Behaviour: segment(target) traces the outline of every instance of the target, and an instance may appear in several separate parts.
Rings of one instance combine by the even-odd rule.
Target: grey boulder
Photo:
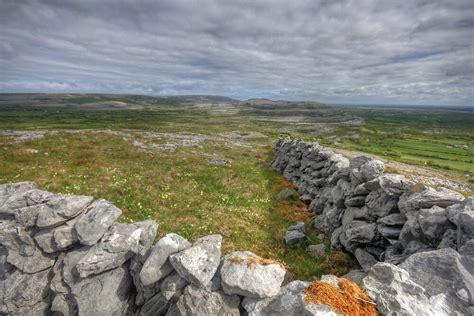
[[[378,260],[372,255],[367,251],[361,248],[358,248],[354,251],[354,255],[362,268],[366,274],[370,269],[370,268],[378,262]]]
[[[427,296],[423,287],[411,280],[408,272],[401,268],[389,263],[378,263],[371,268],[367,277],[363,278],[363,284],[366,291],[370,298],[374,300],[380,313],[384,315],[450,315],[448,308],[440,298],[430,300]]]
[[[36,185],[34,182],[24,181],[26,182],[21,182],[4,184],[0,184],[0,208],[10,196],[16,194],[20,194],[24,192],[36,189]]]
[[[193,246],[185,250],[170,256],[169,259],[172,265],[179,275],[189,282],[201,287],[208,285],[216,272],[220,262],[222,236],[218,235],[210,235],[201,238],[196,241]]]
[[[76,269],[80,276],[83,278],[93,274],[99,274],[105,271],[119,267],[134,255],[142,253],[148,249],[152,243],[157,230],[157,224],[153,221],[146,221],[133,224],[114,224],[98,244],[91,247],[88,251],[79,261],[76,265]]]
[[[445,208],[451,205],[459,203],[464,200],[464,197],[460,194],[454,191],[444,188],[438,188],[436,189],[429,187],[421,191],[422,192],[406,193],[402,194],[398,203],[398,207],[401,213],[407,217],[413,216],[413,214],[420,209],[427,209],[432,207],[436,205]]]
[[[469,256],[463,256],[451,248],[444,248],[438,250],[422,252],[414,254],[407,258],[400,266],[410,274],[410,278],[415,282],[426,289],[427,296],[432,297],[441,294],[446,295],[447,303],[453,311],[458,311],[462,313],[466,313],[468,306],[473,304],[474,286],[474,258]],[[460,298],[458,292],[466,292],[468,297]]]
[[[206,288],[201,288],[194,285],[190,285],[185,288],[183,295],[181,295],[176,303],[170,307],[166,315],[171,316],[204,315],[227,316],[236,316],[240,315],[239,305],[240,307],[240,298],[236,295],[228,295],[220,291],[213,292]]]
[[[295,198],[295,195],[292,190],[288,189],[284,189],[278,193],[277,198],[279,200],[290,200]]]
[[[236,294],[248,297],[259,298],[270,297],[276,295],[279,291],[286,272],[284,268],[276,262],[265,262],[259,257],[248,251],[243,252],[234,252],[225,256],[224,261],[220,270],[222,287],[225,293],[231,295]]]
[[[13,220],[0,220],[0,244],[4,246],[8,251],[6,261],[10,264],[16,267],[25,273],[35,273],[46,269],[54,265],[54,258],[44,253],[36,244],[34,240],[31,236],[31,232],[21,227],[17,227],[17,223]]]
[[[370,160],[360,166],[359,171],[360,169],[360,174],[363,180],[363,182],[366,182],[371,180],[383,174],[385,167],[383,162],[379,160]]]
[[[393,196],[399,196],[409,189],[414,185],[412,182],[407,180],[404,176],[396,174],[383,174],[378,178],[381,189],[388,195]]]
[[[32,274],[27,274],[20,271],[16,270],[4,280],[0,280],[0,315],[42,315],[47,313],[49,304],[48,287],[50,274],[48,269]]]
[[[172,272],[173,268],[168,259],[170,255],[183,251],[191,247],[191,243],[177,234],[170,233],[159,240],[156,245],[151,248],[150,254],[144,263],[140,273],[140,279],[143,285],[147,286],[158,281]]]
[[[79,315],[125,315],[130,308],[129,303],[133,286],[127,263],[115,269],[85,278],[80,278],[74,268],[80,260],[88,251],[88,247],[84,247],[79,249],[69,252],[64,259],[63,278],[70,290],[68,297],[77,309]]]
[[[278,294],[272,297],[260,299],[246,297],[242,302],[242,306],[248,314],[248,316],[269,316],[273,315],[292,316],[304,315],[304,305],[301,293],[309,286],[309,282],[297,281],[293,281],[282,287]]]
[[[122,211],[109,202],[103,199],[99,199],[86,208],[83,214],[75,224],[75,229],[81,244],[90,246],[98,242],[104,234],[117,218],[121,215]]]
[[[4,200],[2,205],[0,205],[0,214],[13,214],[14,210],[25,207],[41,204],[47,202],[55,195],[52,193],[36,189],[31,190],[25,191],[20,190],[15,192],[11,195],[4,196]]]
[[[60,225],[79,214],[84,208],[92,202],[93,197],[89,196],[58,195],[57,195],[56,195],[44,204],[39,212],[36,224],[39,228],[48,228]]]

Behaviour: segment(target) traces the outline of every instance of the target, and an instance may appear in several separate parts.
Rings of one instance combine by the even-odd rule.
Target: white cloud
[[[173,0],[101,1],[19,0],[0,2],[0,72],[0,91],[67,91],[172,94],[219,94],[242,98],[257,96],[292,99],[312,99],[330,102],[358,102],[424,104],[474,104],[474,3],[469,0],[423,1],[377,1],[373,0],[331,1],[297,1]]]

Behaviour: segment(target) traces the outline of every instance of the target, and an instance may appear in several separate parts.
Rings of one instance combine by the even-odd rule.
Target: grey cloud
[[[244,99],[250,97],[269,97],[285,99],[312,99],[330,102],[404,103],[411,104],[472,104],[474,97],[474,52],[473,26],[474,4],[469,0],[408,1],[342,0],[337,1],[287,0],[240,1],[194,0],[101,0],[30,0],[0,1],[0,91],[97,92],[164,94],[220,94]]]

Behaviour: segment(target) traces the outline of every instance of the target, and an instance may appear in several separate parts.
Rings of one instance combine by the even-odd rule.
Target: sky
[[[291,100],[312,100],[330,103],[441,105],[474,105],[474,0],[412,0],[408,1],[342,0],[61,0],[0,0],[0,92],[84,92],[162,95],[202,94],[230,96],[241,100],[258,97]]]

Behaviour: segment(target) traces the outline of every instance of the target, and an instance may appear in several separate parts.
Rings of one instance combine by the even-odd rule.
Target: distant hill
[[[343,111],[343,110],[328,106],[322,103],[310,101],[275,101],[268,99],[250,99],[240,103],[239,106],[242,113],[252,115],[264,120],[308,122],[333,123],[353,120],[354,118]]]
[[[162,105],[191,106],[201,104],[209,104],[213,105],[237,103],[241,101],[230,98],[221,96],[195,95],[171,96],[122,95],[110,94],[54,94],[32,93],[27,93],[11,94],[0,94],[0,106],[5,105],[34,106],[50,106],[63,107],[68,106],[80,109],[98,109],[103,110],[126,109],[137,109],[142,108],[147,105]]]

